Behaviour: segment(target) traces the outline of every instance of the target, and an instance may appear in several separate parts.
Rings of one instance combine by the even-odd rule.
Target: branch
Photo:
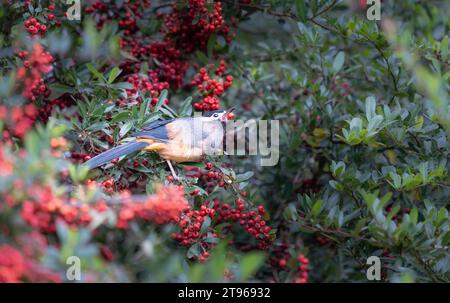
[[[226,0],[224,1],[230,4],[233,4],[239,7],[249,8],[269,14],[277,17],[281,17],[290,18],[295,20],[299,19],[297,15],[291,12],[281,12],[275,11],[270,9],[270,4],[265,4],[261,5],[249,3],[249,4],[240,3],[236,3],[235,1]],[[320,26],[314,19],[330,10],[331,9],[337,4],[338,0],[333,0],[329,5],[325,7],[321,10],[311,17],[308,17],[307,20],[312,22]],[[312,21],[314,20],[315,22]]]

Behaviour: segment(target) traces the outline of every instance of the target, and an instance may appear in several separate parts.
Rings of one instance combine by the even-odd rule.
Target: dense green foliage
[[[55,11],[59,25],[49,17],[49,1],[17,1],[0,9],[0,127],[2,131],[0,155],[0,248],[22,265],[24,256],[33,259],[34,275],[19,274],[0,261],[0,281],[65,281],[68,256],[80,256],[83,281],[187,281],[366,282],[367,257],[380,256],[383,282],[450,282],[449,153],[450,112],[449,107],[449,19],[445,13],[450,7],[443,1],[381,1],[381,21],[367,20],[365,1],[225,1],[221,2],[224,25],[209,32],[186,29],[187,35],[168,30],[168,14],[175,19],[186,11],[194,11],[196,1],[180,1],[174,13],[168,4],[131,1],[144,7],[132,11],[133,26],[123,25],[125,1],[104,1],[110,14],[104,21],[99,11],[82,10],[81,21],[71,21],[62,15],[66,7],[58,4]],[[91,172],[79,165],[91,156],[128,140],[126,135],[152,121],[190,115],[208,97],[220,99],[221,108],[236,107],[236,118],[280,121],[280,160],[274,167],[261,167],[257,156],[207,158],[204,163],[176,165],[182,177],[198,171],[197,177],[174,181],[165,162],[155,153],[137,153]],[[128,220],[122,206],[129,196],[171,202],[157,186],[173,184],[182,186],[191,210],[207,210],[194,243],[183,243],[172,234],[183,234],[183,222],[161,223],[131,207],[133,214]],[[41,77],[46,87],[39,92],[31,92],[23,75],[24,57],[18,50],[41,55],[33,68],[41,68],[39,75],[27,74],[29,78]],[[206,92],[192,82],[203,66],[211,77],[224,84],[227,75],[232,75],[232,85],[220,93]],[[244,210],[271,228],[254,231],[225,215],[227,208],[237,211],[240,200]],[[23,24],[32,15],[47,21],[46,33],[30,36]],[[43,243],[36,252],[26,252],[25,236]],[[76,203],[75,219],[69,219],[62,206]],[[37,41],[54,57],[49,62],[35,46]],[[223,61],[227,64],[226,72],[215,72]],[[134,41],[149,46],[136,52]],[[99,204],[108,204],[106,212],[98,212]],[[193,221],[193,214],[183,210],[183,215]],[[185,16],[193,28],[199,24]],[[37,205],[30,214],[28,202]],[[214,3],[203,4],[211,11]]]

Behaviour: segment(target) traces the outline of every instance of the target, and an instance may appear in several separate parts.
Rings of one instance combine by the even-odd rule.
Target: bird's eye
[[[218,116],[219,118],[219,114],[215,113],[214,115],[213,113],[213,117],[217,118]]]

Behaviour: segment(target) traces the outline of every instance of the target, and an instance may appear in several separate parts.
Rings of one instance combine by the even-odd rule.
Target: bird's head
[[[204,112],[202,114],[202,120],[206,122],[215,121],[225,122],[229,119],[229,115],[234,109],[234,107],[231,108],[227,110],[219,110]]]

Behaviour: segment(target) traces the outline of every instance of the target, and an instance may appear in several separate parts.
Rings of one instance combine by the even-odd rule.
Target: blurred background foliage
[[[383,282],[450,282],[449,180],[448,167],[450,116],[448,105],[449,79],[449,19],[444,13],[450,9],[448,1],[381,1],[381,21],[366,19],[367,1],[346,0],[246,1],[225,0],[220,2],[224,24],[211,31],[198,32],[200,19],[213,20],[209,15],[192,20],[184,14],[206,7],[211,14],[217,1],[161,1],[104,1],[82,1],[81,21],[70,21],[63,15],[67,5],[45,1],[10,1],[0,7],[0,129],[3,137],[0,158],[0,249],[7,261],[0,261],[0,281],[66,281],[67,256],[81,257],[82,281],[215,282],[225,281],[300,282],[366,282],[367,258],[375,255],[381,258]],[[181,183],[192,211],[217,201],[221,210],[225,203],[237,206],[236,199],[242,199],[249,213],[263,206],[260,217],[271,231],[257,236],[230,220],[221,221],[217,214],[204,219],[197,242],[180,246],[172,235],[184,232],[179,222],[161,225],[141,218],[131,220],[126,228],[118,228],[121,214],[112,207],[106,214],[89,210],[89,220],[75,224],[50,213],[53,230],[43,230],[24,218],[24,203],[35,198],[37,204],[51,201],[36,198],[35,186],[51,188],[52,196],[90,205],[116,197],[125,191],[135,195],[154,195],[156,183],[172,184],[167,167],[157,155],[139,153],[90,173],[77,164],[121,141],[134,130],[154,120],[192,115],[194,104],[209,95],[190,83],[203,66],[213,75],[221,60],[225,61],[233,82],[224,94],[210,95],[219,99],[221,107],[236,106],[236,119],[280,120],[280,162],[274,167],[261,167],[257,156],[213,158],[195,166],[179,165],[178,170],[183,176],[200,169],[200,176]],[[33,100],[23,93],[29,85],[19,76],[25,59],[35,52],[36,40],[52,56],[51,71],[40,73],[45,88]],[[34,34],[25,23],[33,16],[48,27],[44,33]],[[31,238],[43,244],[37,252],[29,251],[20,239],[31,234]],[[186,34],[176,34],[166,16],[187,24]],[[211,162],[218,177],[202,180],[206,163]],[[35,274],[29,275],[11,270],[18,262]],[[34,68],[46,66],[39,55]],[[155,84],[155,88],[143,85],[142,79]],[[23,261],[18,255],[28,256],[34,263]],[[131,77],[139,74],[139,85]],[[182,76],[181,84],[176,81],[178,73]],[[224,27],[235,35],[231,38]]]

